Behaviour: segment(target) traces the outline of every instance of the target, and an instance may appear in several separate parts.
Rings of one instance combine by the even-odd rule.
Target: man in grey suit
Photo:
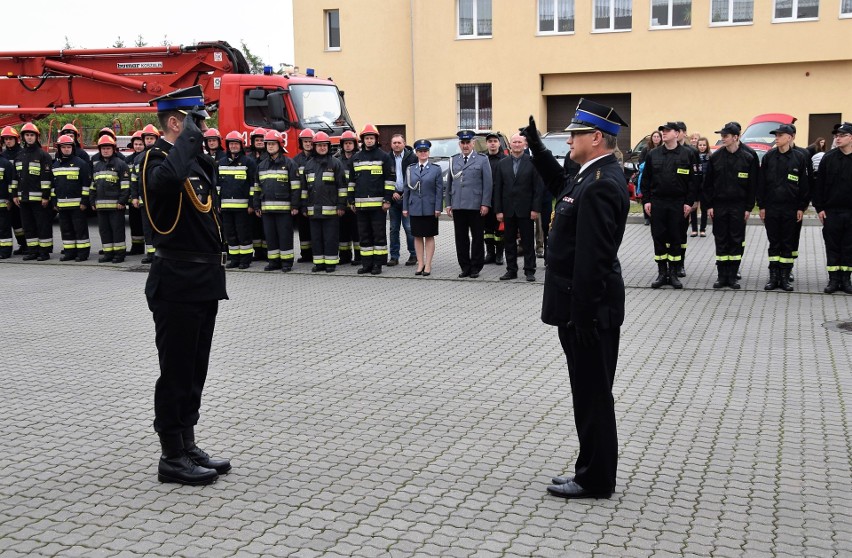
[[[445,205],[448,215],[453,219],[457,257],[461,270],[458,278],[477,278],[484,264],[484,216],[488,214],[492,198],[492,177],[490,164],[487,156],[475,153],[472,142],[476,133],[470,130],[463,130],[457,133],[461,153],[451,157],[447,180]]]
[[[517,237],[519,232],[524,256],[524,273],[527,281],[535,281],[536,263],[536,255],[534,249],[534,224],[539,215],[536,209],[540,207],[543,193],[543,182],[526,151],[527,143],[525,138],[518,133],[511,137],[510,148],[510,156],[501,159],[497,165],[494,180],[494,209],[497,221],[504,223],[504,239],[507,271],[499,279],[509,280],[517,278],[518,267],[517,258]]]

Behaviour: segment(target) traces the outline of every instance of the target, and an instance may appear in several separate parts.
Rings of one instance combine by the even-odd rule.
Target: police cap
[[[414,146],[413,145],[415,151],[428,150],[431,148],[431,142],[425,139],[420,139],[415,141]]]
[[[614,136],[618,134],[621,127],[628,127],[627,123],[610,107],[582,98],[581,98],[577,106],[573,119],[565,131],[572,132],[592,131],[599,130]]]
[[[474,131],[470,130],[462,130],[456,133],[460,141],[475,139],[474,138],[475,136],[476,135]]]

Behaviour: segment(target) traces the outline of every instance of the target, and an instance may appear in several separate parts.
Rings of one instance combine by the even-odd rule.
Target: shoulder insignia
[[[601,171],[599,168],[596,172],[595,179],[598,180],[600,179],[601,175]]]

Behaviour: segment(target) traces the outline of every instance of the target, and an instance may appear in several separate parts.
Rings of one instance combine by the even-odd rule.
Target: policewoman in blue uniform
[[[435,238],[439,233],[439,223],[438,218],[442,211],[443,203],[443,186],[442,171],[438,165],[430,163],[429,158],[431,142],[421,138],[413,144],[418,162],[412,164],[405,170],[402,215],[410,218],[411,227],[417,258],[417,268],[414,275],[425,276],[431,275],[432,261],[435,249]]]
[[[624,319],[625,290],[617,253],[624,234],[629,205],[625,176],[613,153],[620,128],[627,125],[613,109],[582,98],[566,131],[570,132],[571,159],[582,166],[573,179],[558,180],[564,170],[541,142],[533,117],[522,132],[527,138],[535,166],[556,200],[546,256],[547,264],[541,319],[544,323],[558,327],[559,337],[568,365],[576,427],[579,435],[579,451],[573,475],[554,477],[547,489],[551,495],[566,498],[609,498],[615,489],[618,449],[614,404],[612,390],[618,355],[620,327]]]
[[[195,444],[194,428],[199,418],[199,410],[206,377],[219,300],[227,299],[224,264],[226,253],[214,202],[216,171],[214,164],[203,152],[202,134],[207,116],[201,86],[194,86],[151,100],[156,106],[163,135],[146,153],[141,165],[142,192],[145,208],[153,230],[154,255],[145,289],[148,305],[153,315],[160,370],[154,393],[155,415],[154,426],[163,448],[158,468],[158,479],[162,482],[196,485],[210,484],[231,468],[229,460],[212,458]]]

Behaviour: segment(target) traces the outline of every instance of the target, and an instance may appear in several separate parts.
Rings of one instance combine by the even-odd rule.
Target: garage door
[[[563,95],[547,96],[547,131],[562,131],[571,122],[580,98],[585,98],[604,105],[613,107],[618,114],[629,125],[631,121],[631,96],[628,92],[623,94],[598,94],[576,95]],[[631,148],[629,132],[618,135],[618,144],[621,151],[625,152]]]

